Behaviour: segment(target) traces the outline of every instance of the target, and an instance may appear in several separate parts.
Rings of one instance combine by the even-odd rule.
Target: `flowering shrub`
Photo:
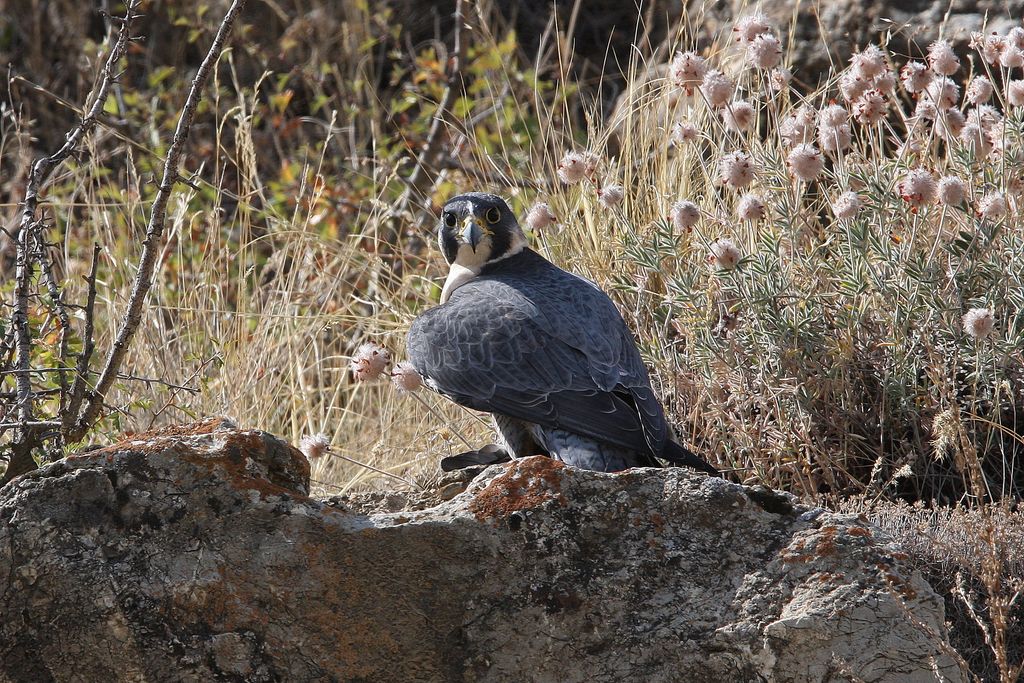
[[[1024,237],[1020,215],[1024,189],[1024,82],[1016,50],[1024,29],[1003,36],[975,36],[974,45],[981,51],[976,72],[944,40],[928,47],[923,61],[903,61],[879,45],[867,45],[817,91],[801,91],[791,84],[779,33],[761,14],[740,18],[727,39],[707,50],[678,51],[666,68],[663,85],[629,103],[624,118],[610,123],[605,136],[629,130],[630,145],[603,151],[592,143],[603,134],[591,130],[591,153],[605,157],[567,179],[570,152],[558,167],[559,177],[584,184],[570,193],[563,185],[542,198],[566,219],[555,248],[597,256],[591,220],[604,223],[627,257],[607,276],[632,317],[686,436],[721,465],[748,481],[790,488],[814,497],[826,492],[864,491],[955,501],[965,497],[1020,496],[1024,477],[1005,465],[1023,456],[1024,374],[1018,340],[1024,331]],[[955,410],[966,443],[974,443],[982,463],[981,473],[967,471],[948,441],[934,441],[932,427],[936,415]],[[593,169],[622,170],[623,211],[613,218],[587,218],[588,229],[582,233],[574,216],[608,202]],[[596,258],[588,261],[592,275],[600,281],[604,272]]]

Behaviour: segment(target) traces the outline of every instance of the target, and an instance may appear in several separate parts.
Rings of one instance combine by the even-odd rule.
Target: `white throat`
[[[440,296],[440,304],[446,303],[457,289],[477,276],[485,265],[497,262],[515,255],[521,253],[527,245],[525,237],[522,233],[517,231],[512,237],[511,245],[507,252],[496,258],[488,258],[490,250],[490,244],[475,251],[467,244],[460,245],[455,261],[451,265]]]
[[[447,302],[456,289],[475,277],[479,274],[480,268],[473,268],[464,266],[456,262],[451,265],[448,275],[444,284],[440,298],[440,303],[443,304]]]

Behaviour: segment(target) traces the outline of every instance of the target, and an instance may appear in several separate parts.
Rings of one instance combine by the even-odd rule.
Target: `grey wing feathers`
[[[661,409],[649,386],[646,372],[625,324],[606,295],[586,281],[552,267],[542,274],[532,273],[529,281],[476,279],[461,287],[448,303],[417,317],[410,331],[408,355],[419,373],[431,379],[434,387],[464,405],[479,410],[504,414],[529,422],[565,429],[632,449],[661,453],[668,432]]]

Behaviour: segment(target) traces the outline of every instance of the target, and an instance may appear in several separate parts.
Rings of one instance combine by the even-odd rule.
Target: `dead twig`
[[[31,364],[32,338],[29,323],[29,303],[33,264],[32,248],[34,243],[42,244],[39,221],[36,217],[39,201],[39,194],[54,170],[74,153],[84,138],[94,126],[98,115],[102,111],[111,87],[116,78],[115,65],[124,55],[131,40],[131,25],[136,17],[139,0],[129,0],[124,16],[114,23],[120,23],[117,35],[101,71],[100,81],[94,93],[92,103],[80,122],[67,134],[65,142],[59,150],[52,155],[40,158],[33,163],[26,186],[19,226],[16,236],[16,281],[11,319],[11,325],[15,335],[16,357],[14,367],[16,371],[17,419],[20,425],[11,443],[11,458],[0,484],[36,467],[31,452],[41,444],[40,425],[34,419],[33,398],[30,372]],[[55,301],[60,301],[59,291]]]
[[[130,344],[142,320],[142,313],[148,292],[152,285],[153,273],[164,236],[167,205],[176,183],[180,180],[179,168],[184,147],[204,88],[222,52],[226,41],[239,14],[246,5],[246,0],[233,0],[221,22],[213,41],[194,78],[176,127],[167,155],[162,178],[152,208],[136,276],[125,314],[95,388],[87,397],[84,409],[76,424],[69,430],[68,438],[71,442],[80,440],[100,415],[105,397],[116,378]]]

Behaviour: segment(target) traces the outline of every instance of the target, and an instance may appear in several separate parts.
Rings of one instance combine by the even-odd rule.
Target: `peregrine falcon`
[[[429,388],[468,408],[491,413],[504,451],[512,458],[543,454],[580,468],[611,472],[639,466],[661,466],[659,459],[718,475],[718,471],[670,438],[669,428],[632,335],[610,298],[592,282],[558,268],[527,246],[527,238],[507,204],[494,194],[468,193],[454,197],[444,205],[439,226],[439,245],[450,267],[438,305],[414,319],[408,334],[408,357]],[[480,454],[493,462],[496,449],[483,449]]]

